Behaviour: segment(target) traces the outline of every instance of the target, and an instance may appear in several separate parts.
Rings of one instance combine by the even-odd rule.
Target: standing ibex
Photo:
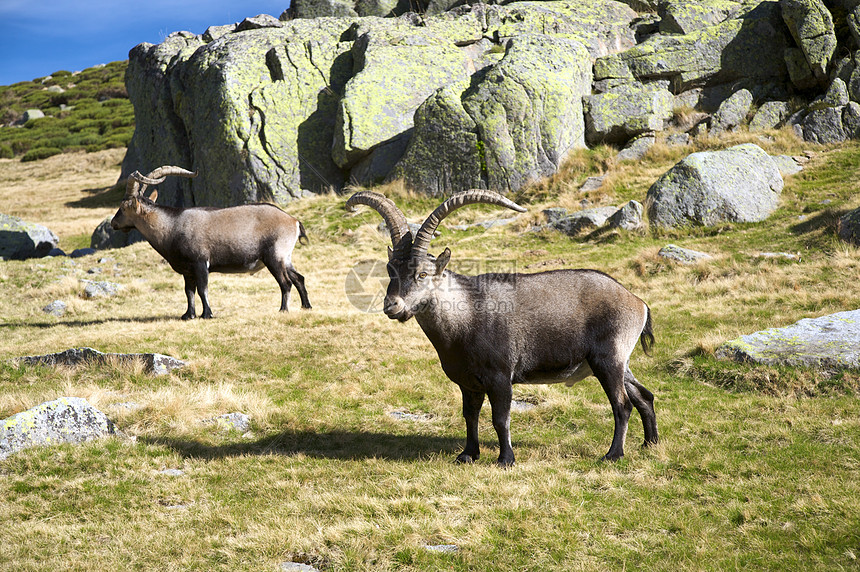
[[[465,276],[446,270],[452,252],[448,249],[435,258],[426,251],[438,225],[452,211],[470,203],[489,203],[524,212],[523,208],[494,192],[474,190],[457,193],[445,201],[427,218],[413,240],[406,219],[392,201],[377,193],[364,191],[352,195],[346,205],[350,211],[359,203],[378,210],[387,223],[393,245],[389,250],[388,272],[390,280],[383,308],[388,317],[402,322],[414,317],[437,351],[444,373],[461,388],[467,432],[465,448],[456,461],[468,464],[479,458],[478,417],[486,394],[490,400],[493,425],[498,435],[500,451],[497,464],[504,467],[514,464],[509,430],[513,383],[559,383],[573,384],[593,374],[598,378],[610,401],[615,423],[613,440],[605,459],[614,461],[622,457],[629,417],[633,406],[639,411],[644,427],[644,446],[659,441],[652,393],[638,382],[627,365],[638,339],[646,352],[654,341],[649,307],[608,275],[592,270],[560,270],[529,274],[492,274]]]
[[[296,271],[291,262],[292,251],[297,241],[306,236],[303,226],[298,220],[272,204],[252,204],[223,208],[199,207],[182,209],[155,204],[157,190],[147,199],[143,194],[147,186],[162,183],[168,175],[195,177],[197,173],[171,166],[163,166],[144,176],[136,171],[128,178],[126,194],[111,224],[113,229],[126,231],[136,228],[173,269],[184,276],[187,310],[181,319],[195,319],[195,291],[200,295],[203,306],[202,318],[212,318],[208,297],[208,276],[210,272],[235,273],[253,273],[267,267],[281,288],[281,311],[287,311],[291,286],[295,285],[301,298],[303,308],[311,308],[304,282],[304,277]]]

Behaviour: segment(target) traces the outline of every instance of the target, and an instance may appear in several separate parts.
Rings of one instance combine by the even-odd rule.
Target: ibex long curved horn
[[[405,216],[390,199],[378,193],[370,191],[361,191],[351,195],[346,204],[347,210],[354,211],[357,204],[363,204],[376,210],[383,218],[389,230],[394,252],[399,255],[406,255],[412,249],[412,235]]]
[[[139,195],[143,193],[148,185],[155,185],[164,181],[167,176],[173,175],[192,178],[197,176],[197,171],[192,172],[175,166],[163,166],[154,170],[145,176],[138,171],[133,172],[129,177],[127,181],[127,190],[126,195]]]
[[[416,255],[425,254],[429,247],[430,242],[438,226],[445,217],[455,210],[468,204],[483,203],[492,204],[506,207],[519,212],[526,212],[526,209],[493,191],[474,189],[454,194],[433,211],[427,218],[416,235],[413,245],[413,251]]]

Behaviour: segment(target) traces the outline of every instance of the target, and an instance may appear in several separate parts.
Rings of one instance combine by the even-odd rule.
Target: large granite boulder
[[[716,352],[717,357],[743,362],[752,362],[767,365],[777,365],[800,366],[818,369],[837,370],[847,369],[856,370],[860,369],[860,310],[842,312],[813,319],[803,319],[785,328],[774,328],[753,333],[727,342],[719,347]]]
[[[66,443],[80,443],[116,434],[116,429],[112,421],[82,398],[74,397],[63,397],[56,400],[43,403],[29,410],[19,413],[0,422],[0,460],[24,449],[36,446],[45,446]]]
[[[783,187],[783,180],[776,164],[766,152],[754,144],[742,144],[721,151],[692,153],[663,175],[651,186],[647,193],[648,215],[650,224],[661,227],[674,227],[687,225],[712,226],[726,222],[757,222],[765,219],[777,208],[779,197]]]
[[[783,18],[790,32],[803,53],[810,68],[817,79],[822,82],[827,79],[827,73],[828,65],[836,49],[837,41],[832,16],[822,0],[779,0]]]
[[[111,224],[112,215],[104,219],[94,230],[91,236],[90,246],[94,249],[102,249],[119,248],[127,246],[137,242],[141,242],[146,240],[138,230],[134,229],[128,232],[112,229]]]
[[[584,102],[587,130],[587,139],[590,144],[611,143],[624,143],[633,138],[644,133],[664,130],[673,113],[675,100],[673,94],[667,89],[657,86],[644,85],[634,83],[617,86],[605,92],[586,96]]]
[[[0,259],[19,259],[37,258],[46,256],[54,249],[58,247],[59,240],[56,234],[45,226],[24,221],[20,218],[0,213]]]
[[[392,177],[404,178],[408,185],[423,192],[442,194],[471,187],[516,190],[528,182],[555,172],[570,150],[585,146],[582,97],[591,91],[591,58],[584,46],[575,40],[543,35],[522,35],[509,41],[503,58],[469,83],[464,81],[439,90],[423,104],[416,114],[415,129],[407,151],[392,173]]]

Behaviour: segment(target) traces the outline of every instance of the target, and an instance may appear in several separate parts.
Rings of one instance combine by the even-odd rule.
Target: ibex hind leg
[[[286,273],[290,280],[296,287],[301,299],[303,309],[311,309],[311,305],[309,299],[305,285],[305,280],[303,276],[295,270],[291,263],[286,266]]]
[[[624,380],[627,393],[639,413],[642,420],[644,432],[644,447],[657,443],[659,439],[658,434],[655,409],[653,405],[654,397],[652,393],[639,382],[628,368],[625,372]]]
[[[629,418],[633,408],[631,401],[625,389],[625,364],[617,360],[605,359],[590,359],[589,364],[594,374],[600,382],[610,402],[614,420],[614,431],[612,443],[609,450],[602,460],[609,461],[616,461],[622,458],[624,454],[624,445],[628,426]]]
[[[185,286],[184,288],[187,300],[187,310],[181,317],[182,320],[188,320],[196,318],[195,300],[196,292],[196,282],[193,275],[183,275]]]

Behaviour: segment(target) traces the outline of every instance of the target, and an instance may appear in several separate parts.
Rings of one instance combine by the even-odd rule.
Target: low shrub
[[[39,147],[41,148],[32,149],[24,154],[20,161],[24,162],[33,161],[49,157],[63,153],[62,149],[54,147]]]

